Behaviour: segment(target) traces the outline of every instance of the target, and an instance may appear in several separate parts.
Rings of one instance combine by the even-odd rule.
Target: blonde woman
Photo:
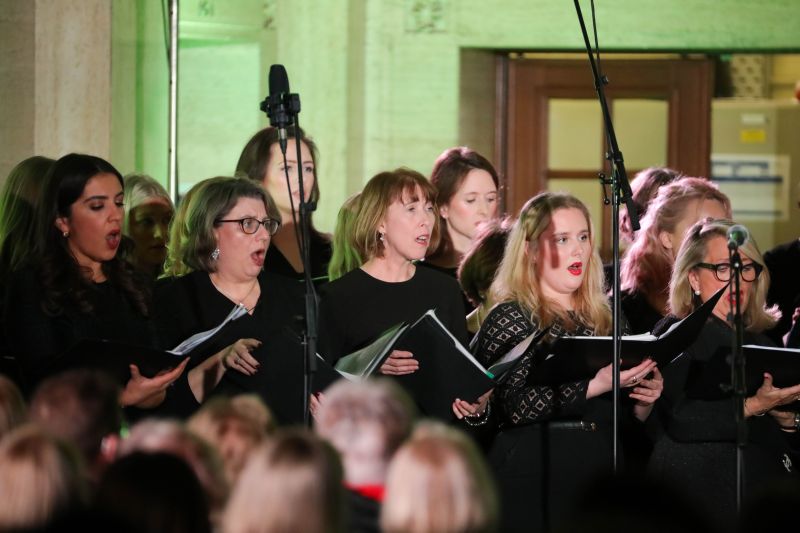
[[[464,434],[452,428],[438,424],[428,423],[417,428],[409,442],[402,446],[393,459],[389,469],[384,503],[381,518],[382,530],[387,533],[474,533],[497,531],[498,501],[496,491],[484,459],[473,442]]]
[[[87,493],[80,460],[77,453],[65,444],[34,425],[27,425],[17,429],[5,437],[0,444],[0,531],[34,531],[43,530],[85,503]]]
[[[730,367],[725,358],[729,355],[733,331],[727,315],[735,304],[736,294],[729,289],[720,300],[696,342],[678,359],[664,369],[665,385],[663,400],[659,405],[665,431],[660,433],[650,463],[651,471],[659,480],[678,484],[723,525],[728,525],[735,513],[736,417],[730,391]],[[800,399],[800,384],[784,388],[775,388],[771,374],[765,374],[757,392],[745,399],[743,414],[747,421],[749,440],[746,452],[746,489],[751,490],[765,485],[785,476],[796,477],[796,465],[800,464],[800,436],[795,412],[777,409]],[[732,221],[700,221],[691,228],[678,253],[670,286],[670,306],[673,317],[659,324],[659,330],[688,314],[732,280],[726,235]],[[762,332],[774,325],[777,312],[764,306],[770,280],[757,244],[750,238],[739,250],[743,265],[739,296],[745,328],[744,344],[772,344]]]
[[[335,533],[344,531],[344,490],[341,462],[331,446],[309,432],[301,430],[291,430],[280,434],[256,450],[247,464],[226,508],[222,528],[225,533],[265,533],[278,532]]]
[[[595,475],[609,469],[611,464],[611,406],[608,395],[612,385],[611,364],[590,379],[548,386],[530,385],[528,380],[536,374],[535,347],[530,347],[521,357],[521,361],[495,393],[501,409],[501,424],[506,428],[500,432],[490,453],[490,461],[496,472],[504,505],[503,528],[542,530],[558,524],[569,513],[571,502],[585,484]],[[586,206],[570,194],[545,192],[529,200],[523,207],[508,239],[503,260],[492,285],[492,298],[499,303],[484,321],[477,342],[477,358],[489,366],[530,335],[546,331],[546,341],[565,335],[607,335],[611,329],[611,315],[603,287],[602,265],[594,243],[592,227]],[[621,383],[626,390],[625,414],[632,424],[647,418],[662,388],[660,374],[651,360],[621,373]]]

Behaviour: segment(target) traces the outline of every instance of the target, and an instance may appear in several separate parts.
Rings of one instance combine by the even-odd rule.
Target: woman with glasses
[[[188,271],[184,276],[161,279],[156,287],[155,295],[160,341],[164,348],[172,348],[190,336],[217,327],[237,305],[245,311],[244,315],[226,325],[221,332],[191,353],[187,387],[181,387],[183,394],[175,394],[169,408],[179,416],[187,416],[223,381],[227,392],[251,392],[257,389],[259,368],[264,357],[277,347],[271,336],[281,334],[301,312],[291,304],[302,302],[296,293],[302,287],[287,278],[264,272],[265,257],[272,238],[280,227],[280,215],[272,199],[260,185],[246,179],[217,177],[195,192],[183,220],[185,227],[177,241],[170,242],[171,256],[178,257]]]
[[[743,413],[737,413],[730,389],[731,372],[728,361],[733,333],[732,313],[738,298],[745,328],[744,344],[772,345],[762,332],[774,325],[777,312],[764,306],[770,280],[756,243],[750,238],[739,249],[742,265],[739,293],[735,293],[726,235],[733,222],[704,220],[692,226],[679,250],[670,285],[669,303],[672,315],[657,325],[657,330],[663,330],[676,320],[686,316],[723,287],[728,286],[698,338],[678,359],[663,369],[664,390],[658,407],[664,427],[656,443],[650,462],[651,472],[664,482],[671,482],[690,492],[702,508],[708,509],[721,524],[735,516],[736,458],[736,414],[744,415],[748,430],[748,445],[745,450],[745,489],[749,493],[784,476],[795,476],[800,465],[800,422],[795,412],[786,409],[800,398],[800,385],[783,388],[774,387],[772,375],[765,374],[757,392],[745,399]]]

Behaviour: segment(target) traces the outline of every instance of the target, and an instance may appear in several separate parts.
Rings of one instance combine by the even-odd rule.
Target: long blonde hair
[[[727,220],[714,220],[708,219],[696,223],[688,232],[679,250],[670,284],[669,303],[671,313],[680,318],[687,316],[701,303],[692,290],[688,273],[695,269],[697,264],[704,261],[707,251],[707,243],[715,237],[726,238],[727,232],[734,222]],[[769,270],[764,268],[758,278],[752,283],[747,305],[742,311],[745,326],[749,331],[760,332],[768,329],[775,325],[779,316],[777,307],[766,308],[766,298],[770,282]],[[763,267],[764,263],[763,257],[751,235],[739,249],[745,255]]]
[[[604,292],[604,280],[600,256],[594,245],[594,232],[588,209],[580,200],[568,193],[544,192],[527,201],[522,208],[509,236],[502,261],[490,290],[494,302],[516,301],[530,313],[531,321],[542,328],[550,327],[557,319],[569,325],[573,322],[567,311],[544,296],[533,259],[537,256],[539,249],[539,238],[551,223],[553,214],[556,210],[574,208],[580,210],[588,223],[592,252],[587,262],[584,281],[573,296],[576,319],[599,334],[605,334],[611,329],[611,316],[609,304]]]

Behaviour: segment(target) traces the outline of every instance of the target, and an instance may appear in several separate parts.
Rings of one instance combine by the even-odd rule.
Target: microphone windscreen
[[[287,73],[283,65],[277,64],[273,64],[270,68],[268,79],[269,91],[269,95],[275,95],[289,93],[289,82]]]
[[[727,232],[727,235],[729,243],[734,244],[738,247],[743,245],[749,238],[749,232],[746,227],[737,224],[730,227]]]

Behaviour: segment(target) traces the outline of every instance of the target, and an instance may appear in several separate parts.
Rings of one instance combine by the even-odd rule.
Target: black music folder
[[[406,389],[418,405],[423,414],[445,420],[453,420],[452,403],[457,398],[473,403],[495,385],[489,373],[447,329],[436,316],[434,310],[430,310],[414,322],[397,325],[386,332],[370,345],[339,360],[336,365],[337,371],[352,379],[365,379],[377,372],[393,350],[410,351],[419,362],[419,369],[411,374],[400,376],[385,376],[395,380]]]
[[[534,384],[557,384],[590,379],[602,368],[612,363],[613,355],[613,339],[609,336],[565,336],[557,339],[550,347],[546,355],[529,377]],[[697,338],[727,286],[716,293],[691,314],[670,326],[666,331],[657,336],[650,334],[621,336],[621,368],[626,369],[636,366],[648,358],[655,360],[662,368],[680,356]]]

